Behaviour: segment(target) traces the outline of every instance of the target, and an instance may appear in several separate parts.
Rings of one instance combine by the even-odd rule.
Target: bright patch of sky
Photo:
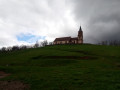
[[[16,36],[18,41],[23,41],[29,43],[35,43],[36,41],[40,41],[45,40],[45,36],[38,36],[30,34],[20,34]]]

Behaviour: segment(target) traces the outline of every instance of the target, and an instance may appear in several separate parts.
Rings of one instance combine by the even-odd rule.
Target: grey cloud
[[[9,41],[11,40],[15,40],[19,45],[19,41],[17,41],[16,36],[20,34],[21,33],[29,33],[38,36],[46,36],[46,39],[53,41],[54,39],[55,38],[59,36],[63,36],[63,34],[62,30],[66,30],[63,28],[69,29],[64,26],[69,26],[69,28],[73,26],[71,25],[74,24],[73,20],[70,13],[69,8],[66,4],[66,0],[0,0],[0,23],[1,21],[0,28],[0,35],[1,35],[0,39],[2,39],[3,40],[5,44],[4,45],[14,45],[14,42],[12,42],[12,44],[9,42],[7,42],[5,36],[10,36]],[[0,46],[3,46],[2,41],[0,41]],[[13,37],[15,38],[10,38]],[[4,36],[2,35],[4,34]]]
[[[0,46],[8,45],[21,44],[23,44],[21,42],[17,41],[16,36],[20,34],[21,33],[29,33],[38,36],[46,36],[46,39],[53,41],[56,37],[69,36],[76,37],[80,24],[81,23],[84,33],[84,41],[87,43],[95,43],[103,40],[120,39],[120,8],[120,0],[0,0],[0,41]],[[7,36],[9,36],[9,41],[7,41]],[[11,40],[15,40],[12,43]],[[1,43],[5,43],[3,44],[1,44]],[[28,42],[23,42],[26,43]]]
[[[92,42],[94,43],[105,40],[120,40],[120,11],[119,7],[120,9],[120,0],[78,0],[80,1],[76,0],[72,0],[74,6],[74,10],[73,12],[75,13],[76,19],[79,23],[81,21],[86,22],[83,24],[87,24],[87,28],[85,29],[86,33],[84,33],[85,35],[85,41],[88,42]]]

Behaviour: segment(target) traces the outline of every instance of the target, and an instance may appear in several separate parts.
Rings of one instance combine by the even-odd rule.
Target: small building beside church
[[[66,37],[56,38],[53,43],[54,45],[59,44],[82,44],[83,42],[83,32],[81,26],[80,27],[80,28],[78,32],[78,36],[73,38],[69,37]]]

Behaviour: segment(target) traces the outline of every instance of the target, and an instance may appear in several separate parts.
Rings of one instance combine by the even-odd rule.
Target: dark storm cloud
[[[94,42],[94,43],[106,40],[120,40],[120,34],[119,36],[120,32],[120,0],[72,0],[73,6],[74,6],[73,11],[74,14],[75,12],[75,17],[78,22],[84,22],[85,26],[84,24],[85,27],[83,27],[85,31],[84,35],[85,37],[85,41],[88,42]]]

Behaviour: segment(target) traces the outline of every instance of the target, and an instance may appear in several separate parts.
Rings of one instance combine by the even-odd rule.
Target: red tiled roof
[[[55,42],[56,41],[70,41],[71,39],[71,37],[63,37],[59,38],[57,38],[53,41]]]
[[[78,38],[76,36],[75,38],[71,38],[71,40],[78,40]]]

